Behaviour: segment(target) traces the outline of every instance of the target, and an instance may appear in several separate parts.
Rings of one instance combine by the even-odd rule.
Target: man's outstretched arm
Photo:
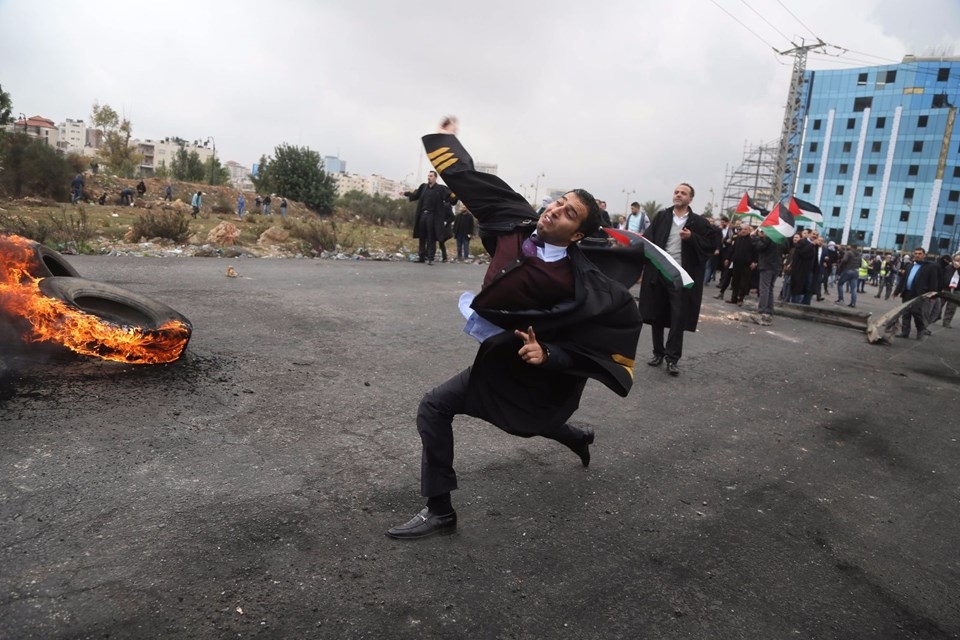
[[[441,124],[440,133],[428,134],[422,138],[427,155],[439,175],[455,194],[469,209],[481,224],[511,219],[536,221],[537,217],[529,203],[497,176],[476,171],[472,158],[456,137],[457,128],[456,119],[446,118]]]

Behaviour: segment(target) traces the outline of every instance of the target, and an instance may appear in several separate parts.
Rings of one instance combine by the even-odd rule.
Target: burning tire
[[[35,266],[31,264],[31,275],[34,277],[49,277],[53,276],[62,277],[79,277],[79,273],[69,264],[61,254],[41,244],[35,243]]]
[[[14,273],[35,278],[41,278],[54,276],[65,277],[78,277],[79,273],[67,262],[61,254],[35,241],[19,236],[6,236],[0,235],[0,282],[10,282]]]
[[[146,364],[172,362],[179,358],[186,347],[192,332],[192,326],[186,317],[163,303],[116,286],[76,277],[48,277],[39,281],[39,291],[44,296],[62,301],[70,309],[83,312],[79,314],[62,313],[63,321],[55,324],[65,325],[67,329],[51,337],[45,334],[43,341],[59,341],[75,352],[115,361]]]

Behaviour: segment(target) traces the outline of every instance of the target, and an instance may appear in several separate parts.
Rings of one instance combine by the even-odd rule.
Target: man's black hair
[[[578,230],[586,237],[593,235],[600,227],[601,219],[599,206],[594,196],[584,189],[573,189],[569,192],[576,195],[587,208],[587,215],[581,224]]]
[[[641,205],[636,201],[635,201],[630,204],[631,207],[638,207],[638,209]]]

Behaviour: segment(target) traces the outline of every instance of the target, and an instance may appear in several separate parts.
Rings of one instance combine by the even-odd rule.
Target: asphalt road
[[[71,257],[83,276],[106,281],[164,300],[192,320],[195,332],[184,359],[174,365],[139,367],[44,355],[43,362],[8,353],[0,360],[0,638],[710,638],[960,638],[960,432],[960,329],[935,329],[931,339],[877,347],[854,330],[782,318],[765,328],[728,318],[732,307],[708,298],[699,332],[688,336],[679,379],[645,365],[650,332],[643,332],[634,390],[623,400],[591,381],[575,419],[598,431],[589,470],[556,442],[517,439],[472,418],[456,422],[459,532],[452,536],[404,544],[382,534],[418,510],[419,443],[413,420],[421,394],[471,363],[476,346],[462,332],[455,301],[462,290],[478,288],[483,272],[480,266],[304,260]],[[890,306],[871,297],[860,308]],[[230,263],[242,277],[223,276]]]

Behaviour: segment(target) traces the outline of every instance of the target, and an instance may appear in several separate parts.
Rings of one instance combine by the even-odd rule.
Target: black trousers
[[[670,324],[666,344],[664,344],[665,325],[651,324],[652,342],[654,356],[662,356],[669,362],[677,363],[682,355],[683,337],[685,321],[685,312],[682,294],[682,289],[665,287],[670,309]]]
[[[751,271],[749,263],[744,265],[734,265],[732,271],[731,299],[735,301],[743,301],[745,297],[749,294],[751,283]]]
[[[431,212],[423,212],[421,216],[419,234],[419,256],[422,261],[432,262],[436,251],[437,238],[434,223],[434,214]]]
[[[913,304],[901,317],[902,321],[901,335],[909,336],[911,327],[911,318],[916,328],[917,336],[922,337],[927,325],[924,315],[924,301]],[[910,296],[906,301],[917,298],[915,296]]]
[[[454,453],[454,441],[452,423],[455,415],[469,415],[482,419],[487,419],[482,415],[468,414],[465,408],[467,389],[472,368],[467,368],[432,390],[423,397],[418,408],[416,423],[422,444],[421,483],[421,495],[425,497],[437,496],[458,489],[457,477],[453,467]],[[536,434],[568,446],[580,443],[586,434],[578,428],[565,423],[545,432]]]
[[[732,274],[732,269],[728,266],[721,266],[720,272],[719,287],[722,295],[730,285],[731,278]]]

